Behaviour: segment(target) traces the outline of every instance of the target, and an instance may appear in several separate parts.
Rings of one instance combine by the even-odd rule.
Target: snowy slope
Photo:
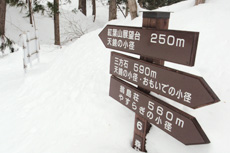
[[[102,29],[86,34],[71,45],[62,48],[62,49],[47,45],[43,46],[43,50],[41,54],[41,63],[37,64],[25,74],[22,69],[22,52],[18,52],[9,56],[0,59],[0,95],[1,99],[0,104],[0,152],[7,153],[79,153],[136,153],[131,147],[134,123],[134,113],[129,110],[108,96],[110,75],[109,70],[110,50],[105,48],[98,36]],[[195,68],[188,68],[167,62],[167,66],[173,67],[200,74],[209,84],[214,90],[222,101],[219,103],[196,110],[192,110],[188,108],[176,105],[181,109],[196,117],[207,135],[211,141],[210,145],[186,146],[176,140],[160,130],[153,126],[150,131],[147,137],[147,149],[149,153],[167,153],[171,152],[180,153],[228,153],[228,139],[230,135],[228,131],[230,123],[229,103],[230,99],[229,92],[230,90],[228,77],[230,77],[229,71],[225,69],[230,63],[227,57],[229,57],[229,30],[230,22],[225,20],[230,12],[228,0],[207,0],[207,4],[193,7],[188,2],[187,9],[179,9],[179,6],[171,6],[176,8],[175,13],[171,14],[170,25],[169,29],[187,30],[200,32],[198,51]],[[140,26],[143,18],[140,17],[132,21],[130,19],[113,21],[108,24],[134,25]]]

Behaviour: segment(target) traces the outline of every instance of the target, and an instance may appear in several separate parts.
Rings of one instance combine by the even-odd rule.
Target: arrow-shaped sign
[[[207,105],[212,104],[219,101],[219,99],[202,77],[200,77],[190,74],[169,68],[168,68],[154,64],[149,63],[144,61],[120,54],[113,52],[111,53],[110,68],[110,73],[115,76],[126,80],[139,86],[140,87],[156,93],[178,102],[189,107],[194,108],[198,108]]]
[[[148,121],[164,131],[186,145],[199,144],[205,144],[210,142],[208,138],[197,121],[194,117],[168,104],[158,99],[148,95],[138,90],[134,87],[114,77],[111,77],[110,87],[110,91],[109,95],[116,100],[136,113],[147,119]]]
[[[161,60],[169,61],[185,65],[192,66],[194,65],[197,46],[199,32],[176,31],[174,30],[163,30],[149,29],[145,29],[134,27],[117,26],[111,25],[107,25],[102,31],[99,35],[105,46],[107,48],[113,49],[126,52],[137,54],[142,56],[149,57]]]

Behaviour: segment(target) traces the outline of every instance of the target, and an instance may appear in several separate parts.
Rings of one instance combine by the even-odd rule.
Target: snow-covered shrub
[[[4,55],[14,52],[15,50],[13,41],[12,41],[8,38],[3,35],[1,36],[0,37],[0,50],[1,54],[0,55]]]
[[[62,16],[62,23],[61,23],[62,25],[65,24],[64,27],[63,25],[61,31],[61,36],[65,37],[63,38],[65,39],[61,42],[65,43],[76,39],[79,38],[86,33],[87,29],[83,28],[82,23],[81,25],[81,20],[76,19],[74,18],[70,18],[67,16]]]
[[[62,10],[60,10],[60,17],[61,31],[62,43],[66,43],[70,41],[74,40],[81,37],[81,36],[90,31],[92,30],[90,29],[96,25],[93,26],[94,22],[93,24],[92,19],[85,17],[81,12],[77,10],[70,12]]]

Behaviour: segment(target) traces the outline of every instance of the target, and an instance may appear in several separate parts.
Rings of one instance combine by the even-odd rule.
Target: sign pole
[[[151,125],[147,120],[136,113],[135,114],[135,122],[134,129],[133,144],[133,148],[140,151],[147,152],[145,147],[146,141],[146,136],[148,133],[151,127]],[[168,29],[170,13],[168,12],[143,12],[143,17],[142,28],[145,29],[153,29],[166,30]],[[150,58],[144,56],[140,56],[140,59],[145,61],[147,62],[154,63],[159,65],[164,66],[164,61],[162,60]],[[138,87],[138,89],[148,94],[151,92],[147,90],[140,87]]]

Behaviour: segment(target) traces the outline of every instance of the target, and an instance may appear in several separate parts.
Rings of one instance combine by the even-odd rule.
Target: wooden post
[[[133,144],[133,148],[140,151],[146,152],[145,143],[146,145],[146,136],[148,133],[151,127],[151,124],[145,119],[139,115],[137,114],[135,114],[135,122],[134,131]],[[142,25],[143,29],[150,29],[148,28],[157,29],[162,29],[166,30],[168,29],[170,13],[168,12],[143,12],[143,21]],[[149,58],[147,57],[141,56],[140,59],[148,62],[153,63],[164,66],[164,61],[162,60]],[[138,89],[148,94],[151,92],[142,88],[138,87]]]
[[[22,34],[23,42],[23,49],[24,53],[23,56],[24,54],[23,63],[24,70],[25,74],[27,70],[28,60],[27,54],[28,55],[27,51],[28,53],[27,48],[27,38],[26,34]]]
[[[36,28],[35,33],[35,40],[36,52],[38,60],[39,63],[40,61],[40,53],[39,52],[40,48],[39,43],[38,31]]]
[[[28,30],[26,34],[27,38],[27,58],[30,60],[28,60],[30,64],[31,68],[32,66],[31,56],[30,45],[30,33]]]

